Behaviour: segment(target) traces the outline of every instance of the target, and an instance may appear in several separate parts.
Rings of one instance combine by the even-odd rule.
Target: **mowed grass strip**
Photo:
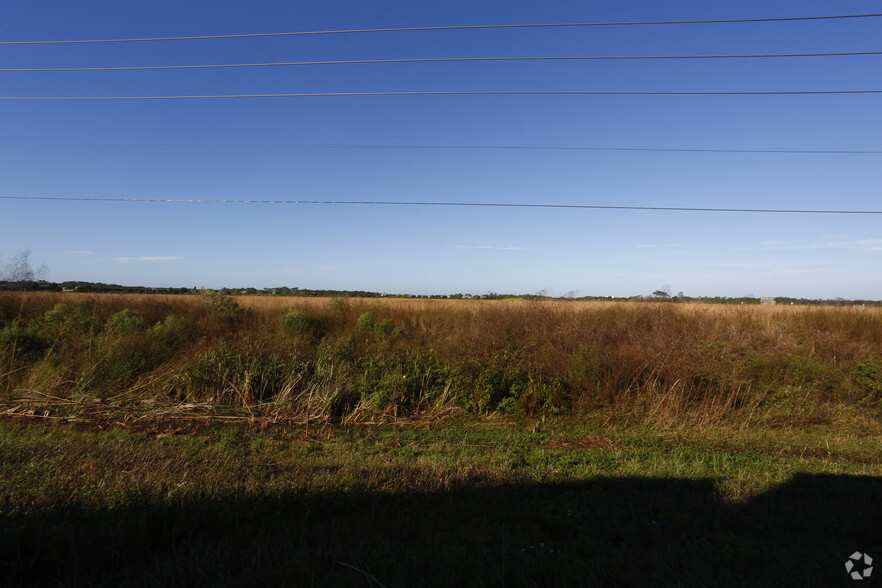
[[[140,430],[0,421],[0,570],[9,585],[91,585],[180,586],[204,585],[382,586],[838,585],[847,580],[842,563],[856,550],[880,554],[882,470],[878,420],[865,419],[764,430],[708,427],[699,433],[660,430],[650,425],[613,425],[609,419],[539,421],[496,417],[457,419],[402,426],[355,425],[304,434],[303,429],[157,422]]]

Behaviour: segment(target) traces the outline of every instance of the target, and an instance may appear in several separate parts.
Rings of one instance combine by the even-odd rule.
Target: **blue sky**
[[[257,287],[290,286],[423,294],[509,292],[624,296],[649,293],[665,286],[689,295],[834,297],[882,299],[882,216],[453,207],[154,203],[0,200],[0,252],[6,259],[27,248],[53,281],[84,280],[151,286]],[[0,149],[0,195],[198,199],[431,201],[801,209],[882,209],[882,155],[418,149],[132,150]],[[402,96],[124,101],[0,101],[0,146],[133,147],[347,145],[516,145],[714,149],[881,150],[882,95],[817,96]],[[720,91],[882,89],[882,56],[770,59],[415,63],[188,70],[81,72],[0,72],[0,96],[122,96],[385,91],[532,90]],[[75,45],[0,45],[2,68],[30,68],[450,57],[844,52],[882,50],[882,18],[834,21],[579,28],[432,31]],[[149,37],[397,27],[528,23],[759,18],[879,12],[876,2],[595,2],[169,2],[133,3],[6,0],[0,7],[0,41]]]

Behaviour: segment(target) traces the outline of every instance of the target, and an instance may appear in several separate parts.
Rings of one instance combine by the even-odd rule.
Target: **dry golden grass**
[[[656,301],[630,302],[506,299],[502,300],[243,296],[234,300],[222,296],[56,293],[9,294],[0,296],[0,384],[11,403],[27,397],[42,406],[46,394],[64,400],[65,410],[82,410],[90,400],[124,397],[138,405],[146,398],[161,405],[229,406],[252,418],[361,419],[398,418],[453,409],[477,412],[512,411],[528,414],[588,413],[611,407],[646,421],[707,426],[736,416],[749,425],[778,412],[790,419],[816,414],[824,403],[878,403],[882,396],[882,309],[849,307],[729,305]],[[135,321],[128,331],[114,327],[114,317],[121,314]],[[294,327],[283,319],[293,309],[298,321]]]
[[[554,299],[532,300],[520,298],[509,298],[496,300],[476,299],[437,299],[392,297],[374,298],[341,298],[353,306],[398,309],[416,311],[449,309],[454,310],[472,310],[482,308],[535,308],[557,310],[592,310],[631,309],[643,307],[664,308],[673,306],[680,310],[698,313],[704,316],[718,315],[725,316],[753,316],[773,319],[786,318],[801,314],[813,314],[835,312],[847,315],[862,315],[877,316],[882,315],[882,307],[862,307],[819,305],[743,305],[694,302],[644,301],[587,301]],[[145,302],[177,302],[197,299],[197,297],[185,295],[110,293],[84,293],[28,292],[24,296],[61,302],[88,299],[96,299],[133,304]],[[252,295],[233,297],[242,307],[257,310],[283,310],[294,307],[311,308],[327,307],[335,299],[328,297],[297,297]]]
[[[488,308],[544,309],[557,310],[604,310],[621,309],[625,310],[643,307],[662,308],[675,307],[680,310],[708,315],[737,316],[759,316],[773,318],[791,317],[795,314],[813,314],[834,311],[846,314],[860,314],[877,315],[882,314],[882,307],[856,308],[845,306],[805,305],[742,305],[693,302],[677,303],[650,301],[587,301],[550,299],[546,300],[531,300],[520,298],[511,298],[495,300],[481,299],[438,299],[386,297],[382,298],[363,298],[343,298],[352,306],[398,309],[413,311],[436,310],[469,310]],[[293,307],[316,308],[328,305],[333,299],[325,297],[235,296],[235,300],[243,307],[258,310],[282,310]],[[148,297],[153,295],[123,295],[114,296]],[[180,298],[173,295],[165,298]]]

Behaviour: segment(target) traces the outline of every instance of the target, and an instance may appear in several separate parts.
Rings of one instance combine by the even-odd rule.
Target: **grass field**
[[[4,294],[0,299],[0,571],[8,585],[119,586],[628,586],[639,585],[802,586],[873,585],[878,579],[851,581],[843,564],[855,550],[882,558],[882,417],[882,315],[874,309],[536,301],[230,298],[209,293],[188,297]]]

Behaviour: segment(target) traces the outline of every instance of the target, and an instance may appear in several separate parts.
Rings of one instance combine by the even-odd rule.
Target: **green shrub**
[[[17,359],[26,359],[32,361],[39,359],[49,346],[49,342],[33,329],[25,327],[16,320],[0,328],[0,357],[7,355],[11,357],[14,352]]]
[[[310,322],[306,315],[302,310],[296,309],[290,309],[281,316],[281,323],[284,329],[290,332],[298,334],[306,334],[310,328]]]
[[[397,415],[410,413],[429,408],[449,394],[453,379],[450,368],[441,360],[435,352],[417,352],[409,350],[392,350],[382,351],[377,350],[361,355],[358,364],[364,376],[361,385],[361,395],[366,409],[377,412],[390,412]]]
[[[523,350],[506,347],[479,361],[472,362],[474,389],[473,397],[467,400],[467,408],[477,412],[494,411],[499,410],[506,411],[512,409],[517,403],[519,397],[528,389],[531,380],[526,364]]]
[[[144,326],[144,320],[135,312],[128,309],[116,313],[109,318],[106,323],[106,328],[116,334],[124,334],[137,332],[143,330]]]
[[[154,337],[162,339],[173,340],[184,328],[184,322],[174,314],[169,314],[164,319],[148,329],[148,334]]]
[[[202,289],[197,295],[199,296],[203,306],[214,318],[226,322],[231,322],[240,317],[244,312],[238,303],[230,296],[217,291]]]
[[[53,308],[45,313],[43,317],[43,324],[46,331],[53,337],[65,333],[70,336],[91,334],[95,330],[98,323],[94,310],[94,303],[87,299],[78,301],[71,305],[60,303],[56,304]]]
[[[357,320],[357,325],[360,330],[366,332],[373,332],[376,326],[376,322],[373,316],[370,312],[365,312],[361,314]]]
[[[360,331],[367,333],[374,333],[378,335],[392,335],[393,340],[399,338],[402,334],[401,329],[397,328],[390,319],[386,318],[377,321],[371,312],[364,312],[357,320],[357,326]]]
[[[865,361],[856,365],[850,370],[849,374],[852,380],[859,388],[863,395],[863,400],[867,402],[874,402],[882,400],[882,362]]]

